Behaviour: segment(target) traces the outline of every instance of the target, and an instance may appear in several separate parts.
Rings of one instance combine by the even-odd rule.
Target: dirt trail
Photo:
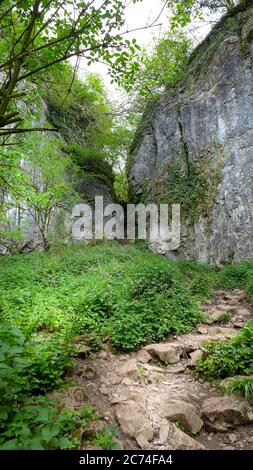
[[[167,342],[144,347],[140,351],[122,355],[114,355],[108,350],[102,350],[86,359],[78,359],[73,375],[79,385],[61,394],[56,392],[55,397],[69,406],[79,407],[88,402],[96,407],[104,422],[118,425],[121,447],[125,449],[229,449],[253,449],[253,410],[246,400],[227,395],[221,395],[219,388],[198,378],[194,372],[196,361],[201,354],[200,346],[206,339],[229,339],[253,316],[253,306],[247,302],[243,291],[236,290],[229,293],[222,291],[215,292],[213,299],[200,305],[206,316],[206,323],[199,325],[194,333],[176,337],[170,337]]]

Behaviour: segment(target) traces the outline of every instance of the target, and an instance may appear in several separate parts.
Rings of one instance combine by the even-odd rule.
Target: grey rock
[[[205,423],[207,429],[218,432],[223,432],[240,424],[248,424],[253,421],[253,417],[252,410],[246,400],[238,398],[234,398],[230,396],[215,396],[217,397],[212,397],[205,400],[202,405],[202,416],[201,416]]]
[[[152,356],[144,349],[140,351],[139,351],[137,355],[137,359],[140,363],[145,364],[151,361],[152,360]]]
[[[185,433],[174,425],[172,423],[173,429],[173,430],[170,437],[169,436],[168,442],[172,449],[179,450],[203,450],[206,448],[205,447],[187,434]]]
[[[215,166],[220,168],[220,179],[214,201],[208,214],[203,213],[194,220],[186,217],[181,223],[181,244],[177,250],[171,251],[166,248],[166,242],[154,241],[153,250],[164,253],[170,258],[193,258],[201,262],[209,262],[215,265],[253,258],[253,157],[253,120],[252,65],[253,49],[252,18],[253,10],[252,3],[248,2],[243,11],[238,12],[235,18],[225,20],[220,28],[213,32],[206,42],[199,46],[195,56],[190,63],[186,80],[174,94],[165,92],[149,114],[144,130],[139,137],[131,156],[129,174],[129,182],[133,194],[137,197],[149,186],[148,200],[152,201],[156,188],[154,183],[161,172],[168,172],[171,163],[179,156],[184,157],[194,165],[198,158],[204,158],[208,167],[208,171],[213,175]],[[240,26],[241,30],[231,27],[231,22]],[[241,47],[241,33],[244,38],[244,51]]]
[[[147,441],[151,441],[153,438],[153,429],[151,423],[148,418],[147,413],[144,407],[140,404],[130,400],[126,403],[119,404],[116,408],[116,416],[119,423],[121,427],[122,431],[131,437],[138,437],[143,436]]]
[[[149,354],[155,357],[159,357],[160,360],[166,363],[171,364],[175,364],[179,362],[180,362],[180,357],[183,353],[183,349],[181,345],[177,345],[170,343],[157,343],[159,344],[154,344],[146,346],[145,349]]]
[[[198,415],[198,412],[194,405],[188,403],[181,400],[172,400],[168,402],[162,402],[160,408],[160,414],[164,417],[174,421],[180,421],[186,431],[193,432],[199,432],[203,425],[203,422]]]
[[[118,372],[120,376],[122,376],[126,377],[135,381],[138,381],[141,377],[141,375],[137,366],[136,360],[134,359],[128,359],[124,364],[119,370]]]

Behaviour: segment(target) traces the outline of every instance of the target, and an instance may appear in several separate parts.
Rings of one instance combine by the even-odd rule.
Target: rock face
[[[148,201],[157,201],[157,192],[162,196],[162,202],[167,202],[162,183],[170,173],[175,162],[179,160],[186,173],[191,169],[201,168],[208,177],[210,185],[206,190],[205,201],[201,208],[194,208],[195,218],[186,211],[183,215],[181,202],[181,242],[179,249],[172,252],[166,251],[166,245],[158,240],[152,246],[157,251],[161,251],[172,257],[195,258],[199,261],[217,264],[253,258],[253,131],[253,95],[252,91],[253,67],[253,12],[252,1],[246,0],[243,4],[221,20],[207,38],[196,50],[190,60],[186,81],[171,93],[164,94],[151,110],[146,112],[136,137],[129,163],[129,180],[134,200],[139,201],[145,195]],[[180,203],[175,197],[174,203]]]

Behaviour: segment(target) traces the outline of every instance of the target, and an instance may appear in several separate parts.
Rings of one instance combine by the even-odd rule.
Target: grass
[[[232,393],[233,394],[240,395],[244,397],[249,401],[253,403],[253,377],[243,377],[235,379],[236,378],[229,383],[228,388],[228,392]]]

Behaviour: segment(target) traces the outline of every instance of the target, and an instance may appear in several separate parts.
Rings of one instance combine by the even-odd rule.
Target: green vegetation
[[[169,333],[190,331],[200,319],[201,315],[193,298],[189,297],[186,283],[180,270],[177,265],[149,252],[145,246],[136,247],[131,245],[126,248],[116,243],[90,246],[76,245],[63,251],[55,251],[48,254],[38,253],[22,256],[18,255],[6,260],[2,260],[1,273],[1,298],[2,320],[7,321],[23,330],[27,338],[50,334],[58,334],[65,338],[86,334],[89,344],[96,347],[105,338],[109,338],[114,348],[119,349],[130,350],[146,342],[159,340]]]
[[[207,378],[214,378],[216,379],[229,377],[237,375],[250,375],[253,371],[253,357],[252,353],[253,349],[253,323],[249,322],[236,336],[227,341],[223,341],[219,343],[212,341],[206,342],[203,355],[199,360],[198,365],[198,370]]]
[[[217,152],[216,157],[218,161],[216,165],[212,164],[212,157],[201,155],[194,163],[179,159],[173,161],[164,166],[157,178],[155,185],[155,198],[158,203],[166,203],[170,206],[173,204],[181,204],[182,215],[184,218],[197,219],[200,215],[205,216],[209,216],[216,196],[221,176],[221,161],[218,160],[219,152]]]
[[[215,26],[212,29],[205,39],[195,48],[190,57],[187,76],[191,79],[187,81],[190,87],[195,81],[211,60],[219,46],[228,34],[235,34],[241,36],[241,33],[243,25],[243,20],[240,25],[238,13],[243,11],[252,6],[252,0],[240,0],[235,8],[230,8],[227,12]],[[246,46],[246,52],[250,53],[248,45]],[[245,45],[242,40],[242,48],[245,48]]]
[[[172,33],[170,30],[165,36],[154,44],[152,52],[143,50],[140,59],[140,67],[136,73],[134,82],[134,86],[140,97],[145,97],[145,103],[156,98],[167,88],[173,87],[184,78],[187,65],[191,49],[191,41],[181,33]],[[128,89],[126,84],[124,88]]]
[[[250,400],[253,400],[252,388],[253,358],[253,322],[249,322],[244,327],[237,335],[226,341],[217,342],[212,340],[207,342],[202,346],[203,352],[202,356],[198,361],[198,371],[206,380],[219,380],[235,376],[241,375],[246,377],[239,378],[229,381],[224,390],[230,393],[239,394]],[[246,261],[236,264],[224,266],[221,270],[215,272],[208,266],[193,263],[183,262],[183,268],[185,272],[191,279],[191,292],[201,296],[205,295],[208,296],[214,287],[228,290],[232,290],[239,287],[245,289],[251,302],[253,301],[253,265],[251,261]],[[226,312],[220,320],[226,321],[229,320],[229,312]]]
[[[21,215],[23,211],[27,212],[31,220],[38,230],[45,249],[49,248],[50,240],[50,227],[51,221],[57,207],[61,205],[62,201],[67,200],[70,205],[74,200],[74,189],[72,179],[66,176],[69,170],[74,168],[70,157],[62,153],[61,149],[62,141],[58,138],[42,138],[37,135],[32,137],[24,142],[14,150],[4,150],[0,158],[2,165],[0,171],[1,190],[6,197],[1,203],[0,242],[11,252],[19,251],[23,243],[23,234],[26,228],[27,221],[23,221]],[[10,229],[13,221],[8,215],[8,210],[12,209],[14,204],[18,208],[21,220],[17,221],[14,233],[10,237]],[[6,159],[9,162],[5,165]]]
[[[72,365],[75,356],[79,349],[86,347],[88,353],[101,347],[104,342],[109,343],[115,351],[130,351],[148,342],[161,341],[169,335],[189,332],[203,318],[198,306],[198,300],[209,297],[214,289],[242,287],[247,289],[249,296],[253,297],[252,280],[253,266],[251,261],[225,267],[220,270],[190,261],[173,262],[150,252],[145,244],[133,243],[127,246],[114,242],[89,245],[76,244],[72,247],[9,257],[0,259],[0,310],[1,314],[0,381],[1,404],[0,445],[4,448],[76,448],[80,443],[76,437],[78,428],[89,428],[83,421],[88,412],[86,408],[78,414],[59,408],[46,397],[47,392],[61,385]],[[237,338],[225,343],[207,345],[206,353],[200,363],[199,370],[207,377],[224,377],[235,374],[252,372],[252,325],[248,325]],[[115,448],[113,431],[107,429],[93,437],[103,449]]]
[[[253,301],[253,265],[251,261],[227,266],[220,270],[191,261],[174,262],[150,252],[145,244],[96,243],[61,246],[66,239],[63,207],[69,206],[81,197],[86,200],[85,183],[102,182],[117,201],[127,202],[129,197],[127,180],[124,165],[138,117],[145,106],[145,112],[132,143],[131,152],[139,145],[144,133],[152,128],[152,119],[161,93],[166,89],[175,95],[178,87],[188,74],[193,81],[228,30],[241,31],[234,14],[252,3],[246,0],[232,11],[233,0],[206,1],[210,9],[228,6],[229,12],[199,48],[190,57],[191,45],[182,28],[200,13],[202,4],[197,0],[166,2],[171,10],[171,29],[155,45],[151,54],[141,50],[135,40],[125,39],[124,14],[128,4],[122,0],[105,0],[102,6],[77,0],[65,2],[38,0],[17,1],[3,0],[0,4],[1,29],[0,42],[1,61],[0,108],[0,244],[15,256],[0,259],[0,449],[78,449],[88,442],[107,450],[119,448],[117,432],[113,426],[97,430],[92,424],[100,418],[89,405],[77,411],[67,409],[48,397],[50,391],[67,385],[77,354],[88,354],[105,346],[116,352],[130,352],[147,343],[161,341],[172,335],[190,332],[204,318],[199,306],[199,300],[210,297],[214,289],[244,288]],[[185,215],[193,219],[200,214],[209,215],[220,179],[220,149],[209,150],[192,165],[182,136],[182,144],[186,153],[158,176],[155,196],[158,202],[180,203]],[[248,378],[239,378],[230,383],[230,391],[253,400],[252,370],[253,323],[249,323],[235,338],[222,343],[209,342],[198,365],[199,371],[206,379],[219,379],[238,374],[248,374]],[[78,78],[79,57],[85,57],[90,63],[100,61],[107,64],[112,81],[122,84],[135,98],[124,108],[110,103],[102,80],[95,74],[86,74],[84,82]],[[21,255],[26,225],[22,219],[25,212],[36,225],[45,251]],[[150,191],[150,182],[145,180],[141,203],[145,201]],[[78,60],[73,68],[66,60],[75,56]],[[12,210],[16,208],[17,220],[13,226]],[[217,156],[215,167],[210,164],[213,153]],[[51,230],[51,223],[57,219],[57,229]],[[221,321],[228,321],[229,314],[225,312]],[[145,371],[141,366],[139,370],[144,377]]]
[[[119,437],[117,429],[114,427],[105,427],[101,432],[97,432],[96,435],[94,442],[95,443],[101,447],[101,449],[108,450],[120,450],[121,448],[118,442],[114,441]]]
[[[126,151],[131,135],[131,127],[118,122],[114,115],[113,107],[107,98],[104,86],[100,78],[95,75],[88,75],[85,83],[76,78],[72,79],[73,69],[68,65],[62,64],[48,78],[48,83],[37,88],[37,120],[45,119],[45,113],[50,123],[58,128],[57,138],[48,133],[43,135],[35,133],[19,140],[17,146],[5,146],[0,154],[0,173],[1,193],[5,197],[0,199],[0,241],[10,253],[20,252],[24,244],[23,234],[28,220],[24,220],[23,214],[27,213],[40,235],[45,249],[47,249],[57,237],[58,243],[66,240],[66,231],[63,218],[56,234],[51,222],[61,215],[60,206],[70,207],[75,200],[86,199],[84,182],[90,182],[94,188],[99,180],[116,200],[116,194],[125,201],[128,195],[125,175],[118,169],[119,161],[124,160]],[[19,216],[14,228],[10,212],[15,205]],[[48,108],[46,113],[43,98],[47,102]],[[114,188],[115,178],[117,182]]]
[[[135,39],[131,40],[120,33],[124,30],[126,3],[121,0],[105,0],[102,5],[95,5],[93,1],[88,3],[81,0],[73,0],[66,2],[35,0],[16,2],[9,0],[2,0],[0,6],[1,30],[0,46],[1,60],[0,68],[4,78],[1,82],[0,91],[0,130],[1,144],[6,146],[6,140],[17,133],[16,129],[5,127],[10,124],[19,125],[18,133],[22,134],[32,127],[38,129],[49,127],[31,125],[27,127],[25,121],[28,115],[34,118],[38,91],[32,84],[36,83],[38,87],[43,83],[47,82],[48,74],[55,73],[59,64],[66,63],[67,59],[85,57],[89,64],[100,60],[108,65],[112,80],[118,81],[122,74],[132,76],[139,64],[134,59],[138,46]],[[70,88],[77,72],[79,60],[77,59],[76,66],[70,78]],[[20,97],[24,101],[26,106],[20,106]],[[134,4],[141,0],[133,0]]]
[[[237,4],[239,4],[237,10],[238,12],[240,8],[244,8],[248,3],[249,5],[250,0],[205,0],[204,2],[201,0],[187,0],[187,3],[183,0],[168,0],[168,6],[170,9],[172,14],[171,23],[173,29],[181,28],[195,20],[202,17],[202,11],[207,9],[211,12],[219,11],[222,13],[227,12],[227,15],[231,15],[234,11]]]
[[[230,393],[243,396],[244,397],[248,400],[252,402],[253,402],[253,378],[251,377],[244,377],[235,379],[230,382],[227,389]]]
[[[85,406],[80,412],[71,411],[58,406],[56,402],[38,394],[50,390],[60,384],[64,369],[69,365],[69,358],[70,352],[64,343],[59,343],[53,338],[49,341],[44,340],[28,342],[21,330],[10,325],[2,323],[0,333],[0,391],[1,395],[0,418],[0,450],[25,449],[29,450],[36,449],[66,449],[75,448],[80,442],[71,435],[78,427],[87,427],[95,413]]]

